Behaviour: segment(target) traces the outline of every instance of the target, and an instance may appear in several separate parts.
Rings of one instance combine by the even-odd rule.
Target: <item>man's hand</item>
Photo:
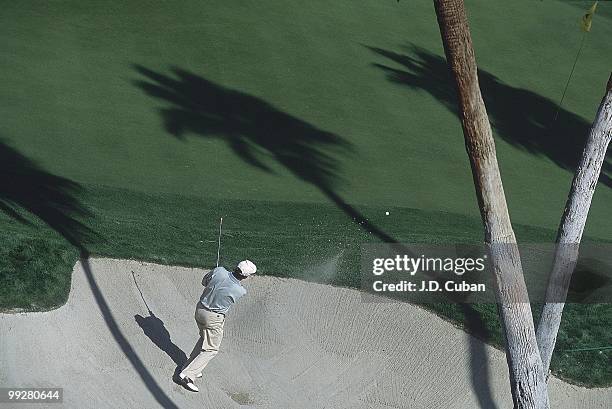
[[[205,275],[204,276],[202,280],[202,286],[206,287],[210,281],[212,277],[214,269],[213,269]]]

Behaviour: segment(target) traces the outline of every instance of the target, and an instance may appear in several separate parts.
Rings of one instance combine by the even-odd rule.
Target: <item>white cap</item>
[[[257,269],[254,263],[249,260],[245,260],[240,262],[237,266],[240,269],[241,275],[247,277],[253,274],[255,274]]]

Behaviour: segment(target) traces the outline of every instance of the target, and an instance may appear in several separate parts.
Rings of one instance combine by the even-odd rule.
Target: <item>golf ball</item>
[[[387,215],[388,217],[389,214],[388,210],[387,212],[386,210],[385,215]]]

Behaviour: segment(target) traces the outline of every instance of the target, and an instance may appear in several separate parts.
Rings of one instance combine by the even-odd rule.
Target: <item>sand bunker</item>
[[[176,368],[191,352],[197,337],[197,329],[193,319],[194,308],[201,291],[200,281],[205,270],[164,266],[125,260],[93,259],[75,265],[69,302],[55,311],[40,313],[0,314],[0,387],[64,387],[64,407],[77,408],[272,408],[504,408],[511,407],[504,354],[473,338],[433,314],[411,305],[396,303],[363,303],[359,291],[285,279],[257,276],[244,282],[249,292],[228,315],[221,350],[198,381],[201,393],[190,393],[170,380]],[[549,382],[552,408],[608,408],[612,406],[612,389],[584,389],[553,378]]]

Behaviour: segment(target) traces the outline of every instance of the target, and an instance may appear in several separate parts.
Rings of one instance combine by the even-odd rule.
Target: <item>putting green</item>
[[[23,154],[38,161],[45,169],[84,184],[101,184],[149,192],[163,192],[208,197],[296,202],[330,202],[325,185],[351,204],[438,210],[477,216],[477,207],[458,120],[448,107],[452,100],[447,83],[438,81],[444,69],[439,35],[431,1],[381,1],[298,2],[270,1],[257,5],[246,2],[128,2],[117,4],[101,1],[21,2],[4,6],[0,28],[6,58],[0,62],[0,83],[6,103],[0,107],[0,134]],[[491,119],[496,126],[499,156],[513,221],[556,229],[571,179],[573,157],[596,110],[609,74],[611,22],[605,11],[609,4],[601,4],[572,79],[556,129],[547,130],[582,36],[577,22],[582,12],[574,3],[521,1],[511,2],[467,1],[479,64],[486,71]],[[601,184],[594,201],[586,233],[609,239],[612,223],[606,212],[612,190]],[[181,139],[173,138],[165,127],[180,128]],[[232,108],[218,107],[218,99]],[[135,64],[151,71],[137,71]]]

